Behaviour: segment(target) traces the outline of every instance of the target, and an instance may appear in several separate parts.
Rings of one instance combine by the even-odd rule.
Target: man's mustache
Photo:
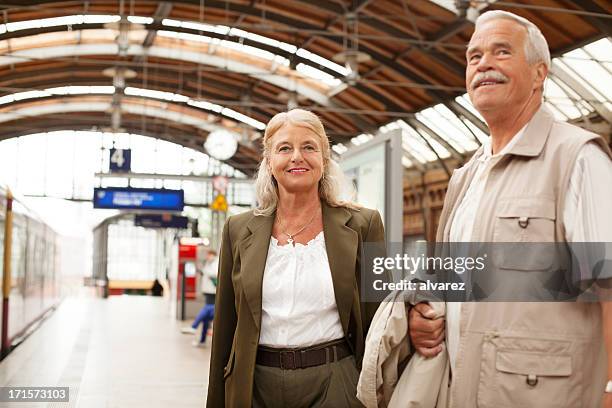
[[[509,78],[500,72],[492,70],[488,71],[482,72],[477,73],[473,80],[471,81],[470,85],[470,89],[474,89],[479,83],[490,80],[503,83],[508,82]]]

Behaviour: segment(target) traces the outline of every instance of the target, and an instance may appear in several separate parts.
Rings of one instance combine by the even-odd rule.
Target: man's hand
[[[409,315],[409,335],[413,345],[416,349],[418,353],[426,357],[434,357],[442,351],[441,343],[444,339],[445,335],[444,329],[445,323],[443,318],[433,319],[434,313],[432,308],[427,303],[420,303],[411,308]]]

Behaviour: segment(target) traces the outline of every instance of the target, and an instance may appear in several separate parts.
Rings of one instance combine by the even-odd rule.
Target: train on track
[[[1,336],[1,357],[6,356],[10,351],[28,332],[30,328],[59,303],[60,299],[59,235],[47,225],[32,211],[24,204],[23,200],[15,197],[7,186],[0,184],[0,273],[2,285]]]

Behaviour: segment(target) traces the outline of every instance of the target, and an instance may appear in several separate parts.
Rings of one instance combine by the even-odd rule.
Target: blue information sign
[[[148,228],[168,228],[187,229],[189,220],[188,217],[181,216],[170,214],[139,214],[135,216],[134,223],[136,226],[140,226]]]
[[[184,190],[156,189],[134,188],[112,187],[106,188],[94,188],[94,208],[115,209],[146,209],[157,210],[182,211],[184,207]]]

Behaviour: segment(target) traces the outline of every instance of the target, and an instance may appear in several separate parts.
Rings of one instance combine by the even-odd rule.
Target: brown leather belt
[[[258,347],[256,359],[257,364],[270,367],[275,367],[287,370],[291,370],[319,366],[328,363],[339,361],[353,354],[344,338],[330,342],[305,348],[295,349],[279,349],[263,346]]]

